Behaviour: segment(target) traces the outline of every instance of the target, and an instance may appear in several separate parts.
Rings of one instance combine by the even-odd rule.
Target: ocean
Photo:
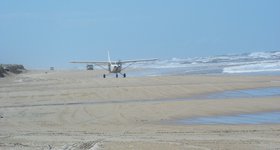
[[[173,75],[177,75],[200,74],[280,74],[280,51],[270,51],[268,52],[257,52],[240,54],[230,55],[226,55],[203,57],[195,57],[175,58],[163,60],[158,60],[154,62],[150,62],[138,63],[134,64],[129,67],[133,69],[126,72],[132,76],[150,76]]]

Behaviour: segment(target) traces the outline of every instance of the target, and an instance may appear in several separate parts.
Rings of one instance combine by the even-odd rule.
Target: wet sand
[[[195,99],[201,95],[232,90],[237,90],[267,87],[280,87],[280,76],[256,76],[228,75],[194,76],[176,76],[125,78],[100,78],[103,72],[81,71],[55,71],[46,73],[41,71],[34,71],[23,74],[9,77],[0,80],[0,149],[110,149],[192,149],[196,150],[203,149],[280,149],[280,124],[274,124],[244,124],[228,125],[224,124],[206,125],[191,124],[185,125],[174,123],[175,120],[186,118],[241,114],[263,112],[280,111],[280,97],[255,97],[219,99]]]

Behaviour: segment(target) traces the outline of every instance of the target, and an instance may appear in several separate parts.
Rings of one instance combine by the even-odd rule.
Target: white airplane
[[[158,59],[146,59],[130,60],[120,61],[122,60],[116,61],[111,61],[109,51],[108,54],[108,61],[74,61],[69,63],[75,63],[90,64],[94,64],[101,67],[102,68],[109,71],[109,75],[110,73],[114,73],[116,74],[116,78],[118,78],[118,74],[121,74],[124,78],[126,77],[126,73],[122,73],[122,69],[123,70],[127,68],[131,65],[138,62],[141,62],[154,61]],[[124,67],[122,67],[124,63],[128,65],[123,68]],[[106,74],[103,74],[103,78],[106,78]],[[103,67],[106,65],[109,67],[107,68]]]

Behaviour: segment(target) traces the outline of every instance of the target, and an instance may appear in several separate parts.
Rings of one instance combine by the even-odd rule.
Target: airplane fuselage
[[[122,69],[122,65],[120,64],[108,64],[108,71],[111,73],[121,73]]]

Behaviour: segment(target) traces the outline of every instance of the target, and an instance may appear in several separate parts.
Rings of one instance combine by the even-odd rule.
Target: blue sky
[[[176,57],[180,58],[242,53],[257,51],[265,51],[280,50],[280,0],[137,0],[48,0],[44,1],[34,0],[0,0],[0,63],[19,63],[31,68],[49,68],[51,65],[59,68],[68,68],[72,66],[68,62],[74,60],[106,60],[108,50],[110,51],[112,59],[159,58],[163,59]]]

